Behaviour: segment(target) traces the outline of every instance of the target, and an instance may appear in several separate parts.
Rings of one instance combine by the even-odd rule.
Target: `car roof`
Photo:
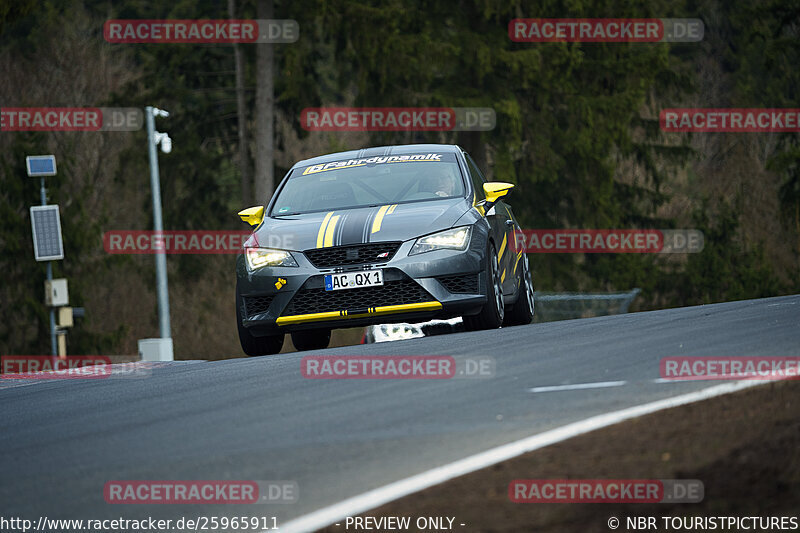
[[[412,154],[424,152],[434,152],[457,153],[461,150],[457,145],[435,144],[411,144],[407,145],[400,145],[384,146],[368,148],[328,154],[304,160],[298,161],[292,168],[302,167],[317,164],[324,163],[346,159],[357,159],[378,156],[382,156]]]

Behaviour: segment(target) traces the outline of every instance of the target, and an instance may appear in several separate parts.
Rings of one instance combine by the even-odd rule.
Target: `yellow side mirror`
[[[264,211],[264,206],[259,206],[255,207],[251,207],[243,210],[237,213],[243,221],[254,227],[259,225],[263,219]]]
[[[514,184],[502,182],[489,182],[482,185],[486,196],[486,202],[492,204],[496,202],[501,198],[508,194],[508,193],[514,186]]]

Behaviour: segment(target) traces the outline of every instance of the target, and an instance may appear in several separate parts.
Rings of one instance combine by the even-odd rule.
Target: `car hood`
[[[265,219],[250,240],[257,242],[258,246],[300,251],[325,246],[337,246],[384,241],[403,241],[450,228],[470,208],[470,204],[462,198],[410,203],[312,213]]]

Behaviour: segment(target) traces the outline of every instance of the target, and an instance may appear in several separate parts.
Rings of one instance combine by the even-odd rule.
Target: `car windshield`
[[[462,197],[465,192],[463,180],[453,153],[420,153],[391,156],[380,156],[358,159],[347,159],[295,168],[275,200],[271,215],[276,216],[389,204]]]

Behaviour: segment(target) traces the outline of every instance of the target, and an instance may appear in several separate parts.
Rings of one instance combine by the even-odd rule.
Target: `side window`
[[[483,189],[483,185],[486,181],[483,175],[477,167],[472,159],[468,154],[464,153],[473,187],[476,195],[476,201],[480,201],[485,199],[485,194]]]

